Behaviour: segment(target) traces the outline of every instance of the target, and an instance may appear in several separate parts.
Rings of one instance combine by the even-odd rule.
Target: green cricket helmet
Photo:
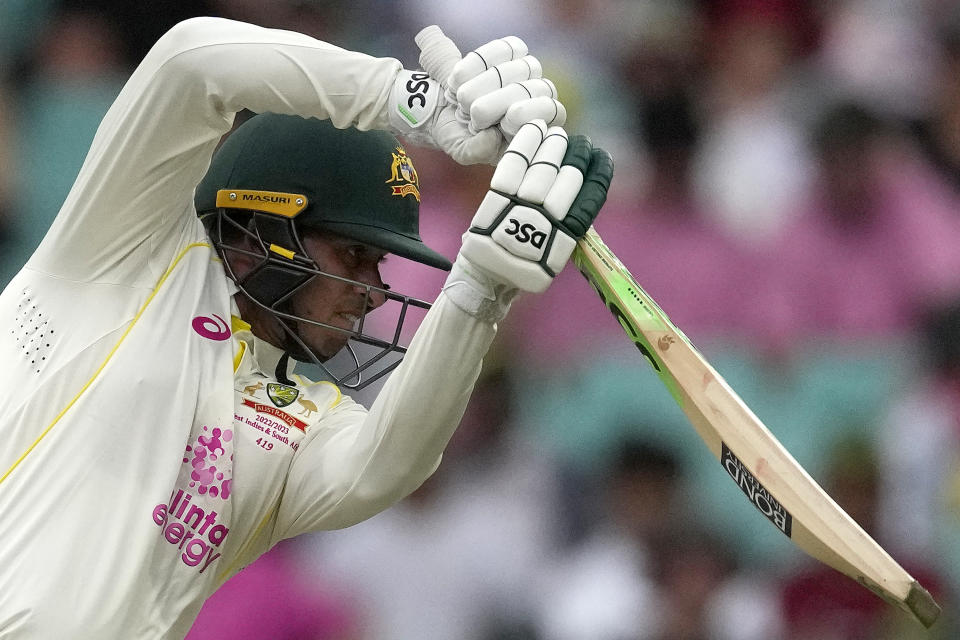
[[[366,334],[362,317],[352,331],[292,314],[291,298],[315,277],[345,279],[325,272],[307,253],[302,241],[305,230],[336,234],[429,266],[449,270],[451,261],[423,244],[419,232],[419,178],[407,153],[395,137],[387,132],[335,128],[329,121],[270,113],[257,115],[240,125],[215,153],[210,168],[196,189],[195,206],[217,250],[223,255],[225,267],[243,293],[278,320],[288,336],[284,348],[294,359],[319,365],[337,383],[357,390],[379,378],[399,364],[399,358],[384,368],[382,359],[389,354],[403,354],[406,348],[398,343],[408,307],[429,308],[429,303],[355,281],[347,281],[366,290],[368,304],[375,293],[400,306],[394,335],[384,338]],[[305,343],[297,329],[301,322],[348,334],[348,349],[353,361],[347,372],[333,372],[324,364],[325,360]],[[239,278],[231,266],[230,253],[248,255],[256,261],[253,270]],[[372,354],[361,362],[353,341],[373,348]],[[378,361],[382,368],[370,375],[370,367]]]

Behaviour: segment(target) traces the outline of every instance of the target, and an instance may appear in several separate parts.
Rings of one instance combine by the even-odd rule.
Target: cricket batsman
[[[461,417],[497,327],[517,293],[546,290],[602,207],[613,170],[611,157],[582,136],[567,136],[553,86],[518,37],[497,39],[464,56],[435,26],[419,34],[422,70],[406,71],[398,61],[347,51],[296,33],[206,17],[180,23],[159,40],[135,71],[102,122],[71,192],[41,245],[0,297],[0,639],[182,639],[206,598],[231,576],[283,539],[310,531],[347,527],[380,512],[416,489],[435,469]],[[347,385],[358,386],[367,364],[316,383],[294,372],[296,361],[324,365],[353,340],[382,353],[402,350],[393,338],[372,336],[362,324],[366,314],[377,307],[415,303],[380,280],[380,262],[390,254],[451,273],[369,411],[342,392]],[[493,179],[453,263],[423,244],[418,229],[419,179],[412,159],[397,137],[442,149],[458,162],[496,164]],[[256,113],[216,148],[243,108]]]

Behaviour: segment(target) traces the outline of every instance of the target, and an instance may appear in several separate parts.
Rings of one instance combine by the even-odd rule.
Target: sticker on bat
[[[792,516],[767,490],[746,467],[738,457],[727,447],[726,443],[721,442],[721,464],[743,492],[760,512],[787,536],[791,538],[792,528]]]
[[[634,326],[627,314],[617,305],[616,301],[612,299],[608,300],[603,287],[586,269],[580,269],[580,272],[597,293],[605,305],[617,320],[636,347],[647,360],[658,374],[662,374],[662,370],[656,359],[644,342],[639,331]]]

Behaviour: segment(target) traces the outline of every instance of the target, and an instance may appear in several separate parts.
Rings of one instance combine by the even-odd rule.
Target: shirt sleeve
[[[401,365],[394,371],[368,412],[346,398],[312,428],[293,459],[279,511],[273,542],[313,530],[343,528],[369,518],[414,491],[437,469],[444,449],[462,417],[481,368],[482,360],[495,334],[497,327],[466,314],[441,293],[416,333]]]
[[[76,181],[52,227],[28,265],[32,268],[73,279],[128,284],[153,284],[185,242],[204,241],[193,205],[194,189],[207,170],[213,152],[221,137],[231,129],[235,113],[243,109],[329,119],[338,127],[389,128],[385,107],[393,82],[402,66],[397,60],[348,51],[298,33],[264,28],[218,18],[195,18],[178,24],[160,39],[135,70],[102,121]],[[271,150],[259,149],[266,160]]]

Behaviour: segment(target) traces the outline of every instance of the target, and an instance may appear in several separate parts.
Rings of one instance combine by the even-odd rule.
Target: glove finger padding
[[[454,66],[445,82],[445,86],[451,93],[451,101],[456,101],[455,94],[462,85],[486,71],[503,63],[522,58],[528,54],[528,49],[523,40],[515,36],[507,36],[487,43],[470,52],[459,62]]]
[[[592,148],[590,156],[590,162],[584,179],[584,183],[570,208],[569,212],[564,221],[566,228],[578,238],[583,236],[593,223],[606,200],[607,195],[614,171],[614,165],[612,157],[607,151],[599,148]]]
[[[499,127],[508,140],[515,136],[519,129],[524,123],[537,119],[542,119],[549,125],[563,126],[566,121],[567,113],[565,107],[556,97],[555,88],[553,97],[548,95],[537,96],[510,104],[499,123]],[[484,112],[478,109],[477,105],[482,103],[484,99],[479,99],[471,110],[472,118],[475,111],[479,111],[477,118],[485,116]],[[517,84],[524,85],[536,82],[547,83],[552,87],[553,83],[546,79],[540,79]]]
[[[500,123],[509,113],[512,120],[516,120],[509,135],[514,135],[522,124],[535,119],[543,119],[549,124],[563,125],[563,120],[558,121],[560,107],[556,107],[552,103],[561,104],[557,100],[557,91],[555,85],[548,79],[540,77],[511,83],[473,99],[469,106],[470,125],[479,130]],[[529,103],[538,105],[542,103],[549,104],[549,108],[530,106],[524,107],[523,111],[516,110],[521,106]]]
[[[538,148],[516,192],[517,198],[538,205],[542,205],[547,194],[556,181],[560,167],[568,145],[567,135],[562,127],[550,127]]]
[[[559,127],[548,128],[541,119],[522,126],[495,170],[490,190],[481,204],[470,228],[465,235],[461,254],[500,283],[530,292],[543,292],[568,261],[578,238],[582,236],[595,218],[605,199],[613,168],[609,154],[600,149],[594,149],[588,137],[575,136],[568,141],[565,131]]]
[[[512,84],[519,83],[542,77],[542,67],[538,59],[528,54],[522,58],[501,63],[483,72],[461,85],[456,91],[456,100],[461,110],[465,115],[469,115],[473,103],[481,97],[500,90]]]
[[[576,238],[582,237],[598,214],[605,201],[614,170],[612,157],[604,149],[594,148],[589,138],[581,135],[570,137],[560,171],[564,178],[556,181],[542,203],[544,208],[556,218],[563,220],[564,227]]]

